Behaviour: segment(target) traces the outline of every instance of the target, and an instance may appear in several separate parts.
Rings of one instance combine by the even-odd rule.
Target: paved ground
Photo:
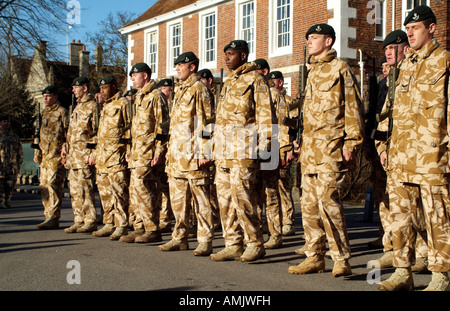
[[[332,265],[331,259],[326,259],[326,273],[299,276],[287,273],[289,266],[298,264],[302,260],[294,251],[303,245],[301,222],[301,214],[297,212],[296,232],[295,236],[285,237],[283,247],[276,250],[268,250],[264,259],[252,263],[230,262],[216,263],[205,257],[194,257],[191,252],[197,245],[196,239],[190,239],[190,251],[164,253],[157,250],[157,246],[170,240],[170,233],[163,234],[163,242],[143,245],[130,244],[110,241],[106,238],[97,238],[87,234],[66,234],[62,229],[72,224],[73,216],[69,198],[64,198],[60,229],[45,231],[36,229],[36,225],[44,219],[39,194],[34,195],[28,186],[26,191],[15,193],[13,197],[13,208],[0,210],[0,291],[164,291],[159,297],[167,297],[165,291],[175,291],[180,303],[186,294],[197,297],[204,295],[220,295],[221,299],[231,291],[235,293],[257,293],[268,295],[276,295],[272,299],[295,299],[300,291],[376,291],[376,286],[372,281],[387,278],[394,269],[378,270],[367,269],[367,262],[381,256],[381,250],[368,249],[367,242],[378,237],[377,217],[371,222],[364,221],[364,205],[345,205],[346,217],[353,256],[351,262],[353,275],[342,278],[334,278],[331,273]],[[422,290],[430,280],[429,274],[415,275],[416,290]],[[219,230],[214,241],[214,253],[225,247]]]

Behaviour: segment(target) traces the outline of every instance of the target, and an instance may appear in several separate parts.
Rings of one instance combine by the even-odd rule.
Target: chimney
[[[79,52],[83,49],[83,44],[82,44],[79,39],[78,42],[75,42],[75,40],[73,40],[69,47],[69,65],[72,66],[79,66],[80,60],[79,56]]]
[[[39,40],[38,45],[36,49],[36,51],[45,61],[46,57],[47,47],[47,42],[45,41]]]
[[[89,56],[90,52],[85,50],[87,49],[86,48],[83,44],[81,52],[80,50],[79,53],[79,75],[82,76],[86,76],[86,78],[89,74]]]
[[[103,49],[99,42],[95,49],[95,57],[96,71],[97,73],[101,73],[102,68],[103,54]]]

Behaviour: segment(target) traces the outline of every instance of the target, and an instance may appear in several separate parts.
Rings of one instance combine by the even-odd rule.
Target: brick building
[[[408,12],[416,6],[422,4],[430,5],[437,17],[437,30],[436,37],[444,48],[450,48],[449,24],[450,14],[450,4],[448,0],[317,0],[313,1],[273,0],[159,0],[139,17],[122,28],[121,32],[128,35],[129,49],[129,67],[136,62],[146,62],[153,68],[153,79],[176,75],[173,61],[181,52],[192,51],[200,58],[200,68],[209,68],[216,75],[220,72],[220,68],[226,68],[223,56],[223,47],[233,39],[243,39],[249,42],[251,50],[249,60],[264,58],[268,60],[272,70],[281,70],[286,78],[288,93],[295,95],[298,87],[298,66],[303,60],[303,48],[306,44],[305,33],[310,26],[317,23],[328,23],[334,27],[337,37],[334,47],[337,51],[339,57],[347,58],[360,82],[363,75],[365,100],[367,91],[368,77],[373,74],[373,64],[375,63],[377,72],[381,73],[380,62],[383,55],[381,48],[384,36],[394,29],[403,29],[403,21]]]

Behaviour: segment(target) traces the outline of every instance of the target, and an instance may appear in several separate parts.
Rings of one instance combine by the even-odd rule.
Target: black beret
[[[137,89],[129,89],[131,90],[127,90],[123,96],[131,96],[135,95],[138,91]]]
[[[399,44],[404,42],[408,42],[408,38],[406,33],[404,31],[400,30],[395,30],[391,32],[390,32],[385,38],[383,42],[383,49],[387,46],[391,44]]]
[[[143,72],[147,72],[150,76],[151,74],[151,69],[146,63],[140,62],[142,63],[137,63],[134,65],[132,67],[129,74],[130,76],[134,73]]]
[[[79,86],[89,84],[90,82],[88,78],[84,76],[80,76],[80,77],[75,78],[72,83],[72,86]]]
[[[333,27],[329,25],[324,23],[320,23],[320,24],[313,25],[313,26],[309,28],[309,29],[306,33],[306,39],[308,39],[308,36],[311,34],[317,34],[330,35],[333,39],[333,43],[335,39],[335,32]]]
[[[417,6],[417,7],[410,11],[405,20],[403,25],[405,26],[409,23],[423,21],[432,18],[434,23],[436,23],[436,19],[435,15],[431,9],[428,6],[424,5],[420,5],[422,6]]]
[[[177,57],[174,63],[176,65],[180,63],[187,63],[192,62],[198,60],[197,56],[193,53],[194,52],[189,51],[181,54]]]
[[[272,71],[269,76],[271,80],[272,79],[284,79],[282,72],[278,71]]]
[[[199,74],[200,78],[213,78],[213,76],[210,70],[208,69],[203,69],[198,71],[198,76]]]
[[[268,63],[265,59],[257,59],[253,61],[257,65],[257,69],[270,69],[270,67]]]
[[[104,76],[104,77],[100,79],[98,84],[101,86],[113,83],[117,84],[115,83],[117,83],[115,77],[111,75],[108,75]]]
[[[48,86],[42,91],[42,95],[47,94],[58,94],[57,88],[55,86],[51,85],[52,86]]]
[[[161,79],[157,84],[157,88],[162,87],[166,87],[173,86],[173,82],[172,79],[166,78],[165,79]]]
[[[231,42],[227,44],[224,48],[224,52],[229,49],[240,49],[245,51],[248,53],[249,48],[248,47],[248,43],[244,40],[232,40]]]
[[[385,63],[387,63],[387,59],[386,56],[382,56],[384,57],[382,58],[380,64],[383,65]]]

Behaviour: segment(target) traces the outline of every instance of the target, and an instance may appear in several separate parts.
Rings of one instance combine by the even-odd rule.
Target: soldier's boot
[[[334,263],[334,266],[332,272],[333,276],[336,277],[351,275],[352,274],[351,267],[347,260],[339,260]]]
[[[6,199],[5,202],[6,209],[7,208],[11,208],[11,203],[10,199]]]
[[[193,252],[194,256],[207,256],[211,254],[213,249],[212,244],[212,242],[200,242],[197,247]]]
[[[432,272],[432,280],[424,290],[425,291],[450,291],[450,280],[448,276],[447,272]]]
[[[264,244],[264,248],[267,249],[276,249],[281,247],[282,245],[282,237],[281,235],[277,236],[271,235],[268,241]]]
[[[265,250],[264,246],[248,246],[243,254],[239,259],[242,262],[251,262],[264,257],[266,253]]]
[[[189,249],[188,240],[186,239],[173,239],[167,243],[163,245],[158,246],[158,249],[161,251],[182,251],[187,250]]]
[[[168,233],[172,232],[171,223],[170,223],[160,226],[160,229],[161,233]]]
[[[283,225],[282,230],[282,235],[285,236],[290,236],[295,234],[295,230],[293,225]]]
[[[76,233],[78,228],[81,228],[83,225],[83,223],[76,222],[71,226],[69,227],[64,229],[64,232],[69,233]]]
[[[393,251],[386,251],[379,259],[373,260],[369,262],[369,266],[373,268],[385,268],[392,267],[393,263]]]
[[[131,233],[124,235],[119,238],[119,241],[128,243],[132,243],[135,242],[135,239],[140,236],[144,234],[145,232],[146,231],[142,228],[143,229],[137,229]]]
[[[146,232],[135,239],[135,243],[145,243],[158,242],[162,241],[161,233],[158,231],[152,231],[150,232]]]
[[[324,256],[320,255],[314,255],[316,256],[306,258],[303,262],[296,266],[290,266],[288,270],[289,273],[302,275],[300,274],[314,273],[312,272],[323,273],[325,270],[325,263]]]
[[[113,224],[105,224],[102,229],[101,229],[97,231],[92,232],[92,235],[98,237],[103,237],[110,236],[115,230],[115,228]]]
[[[215,254],[211,254],[209,258],[212,260],[217,261],[223,261],[239,259],[241,257],[244,252],[243,245],[237,244],[239,245],[233,245],[226,247],[217,253]]]
[[[121,236],[129,234],[128,233],[128,229],[123,227],[116,227],[115,231],[109,236],[109,239],[115,241],[119,240]]]
[[[378,284],[377,289],[383,291],[394,291],[407,290],[412,291],[414,288],[414,284],[411,269],[409,268],[396,268],[395,272],[391,276],[391,277],[384,281]]]
[[[383,248],[382,239],[381,237],[367,243],[368,247],[372,249],[378,249]]]
[[[416,260],[415,265],[411,267],[411,271],[413,272],[420,273],[424,273],[428,272],[427,265],[428,267],[428,259],[425,257],[417,257]]]
[[[81,227],[76,230],[77,233],[90,233],[97,230],[97,224],[94,222],[88,222],[90,223],[86,223]]]
[[[59,220],[55,218],[50,218],[52,219],[47,219],[43,222],[42,223],[37,225],[38,228],[41,229],[47,230],[50,229],[54,229],[59,228]]]

